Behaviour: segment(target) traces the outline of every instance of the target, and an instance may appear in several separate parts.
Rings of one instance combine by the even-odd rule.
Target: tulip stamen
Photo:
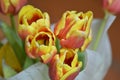
[[[43,44],[47,46],[49,45],[49,37],[46,35],[38,35],[40,36],[36,37],[36,41],[37,41],[39,45],[43,45]]]

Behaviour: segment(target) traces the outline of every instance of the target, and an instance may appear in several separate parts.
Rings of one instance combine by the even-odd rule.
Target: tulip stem
[[[15,23],[14,15],[10,14],[10,18],[11,24],[12,29],[16,32]]]
[[[60,53],[60,42],[58,38],[56,38],[56,42],[55,45],[56,43],[57,53]]]
[[[23,69],[25,69],[34,64],[34,60],[30,58],[27,56],[24,64]]]
[[[0,41],[0,49],[3,45]]]
[[[107,11],[105,11],[105,15],[101,25],[96,36],[95,42],[94,42],[93,46],[93,50],[97,50],[99,44],[101,39],[104,32],[106,23],[108,19],[109,15]]]

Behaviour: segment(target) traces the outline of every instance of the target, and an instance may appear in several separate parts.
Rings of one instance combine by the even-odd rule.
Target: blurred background
[[[28,4],[31,4],[40,9],[44,12],[48,12],[50,16],[51,22],[52,23],[54,23],[60,19],[64,11],[65,12],[67,10],[75,10],[79,12],[81,11],[85,12],[89,10],[93,11],[94,15],[94,18],[103,18],[104,14],[102,6],[102,0],[28,0]],[[120,80],[120,75],[119,77],[120,73],[120,37],[118,36],[120,33],[120,15],[117,15],[117,17],[111,26],[108,32],[111,43],[112,51],[112,64],[107,74],[104,79],[105,80]],[[9,18],[5,16],[0,13],[0,19],[7,21],[9,24]],[[4,36],[0,30],[0,38],[1,40],[5,37]],[[16,16],[16,21],[17,19],[17,14]]]

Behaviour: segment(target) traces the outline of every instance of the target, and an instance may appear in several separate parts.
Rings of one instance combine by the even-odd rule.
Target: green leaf
[[[34,60],[30,58],[27,56],[25,62],[23,69],[24,68],[25,69],[34,64]]]
[[[5,60],[3,58],[2,62],[2,66],[3,70],[4,78],[9,78],[17,74],[17,72],[15,70],[5,63]]]
[[[17,57],[21,65],[24,65],[24,63],[26,56],[24,49],[23,43],[22,42],[17,33],[13,30],[5,23],[1,21],[0,22],[0,27],[2,30],[4,34],[8,40],[13,49],[14,50]]]
[[[80,49],[78,52],[78,60],[83,62],[81,63],[83,64],[81,70],[81,71],[84,70],[85,66],[86,68],[86,61],[87,63],[86,59],[87,61],[86,56],[86,52],[80,52]]]
[[[55,43],[57,50],[58,53],[60,53],[60,48],[61,48],[59,39],[57,38],[56,37],[56,42]]]
[[[0,41],[0,49],[3,45]]]

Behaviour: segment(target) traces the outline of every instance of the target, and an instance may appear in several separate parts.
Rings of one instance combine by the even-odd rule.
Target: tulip
[[[27,0],[0,0],[0,11],[5,14],[15,14],[19,11],[21,7],[27,3]]]
[[[19,16],[19,20],[18,24],[19,22],[18,32],[20,37],[24,40],[25,40],[25,38],[29,35],[34,35],[38,32],[39,28],[44,27],[48,27],[49,29],[50,25],[50,22],[48,13],[44,12],[46,13],[42,13],[39,9],[32,7],[34,6],[28,5],[26,6],[24,6],[20,11]]]
[[[62,48],[60,51],[60,54],[56,54],[51,61],[49,67],[49,73],[51,80],[74,80],[77,75],[79,74],[80,70],[80,69],[82,66],[82,62],[77,60],[79,59],[78,58],[77,51],[72,49],[66,49]]]
[[[103,0],[103,7],[110,12],[114,14],[116,14],[120,13],[120,0]]]
[[[25,48],[26,52],[30,58],[36,59],[34,58],[39,58],[44,62],[42,63],[47,63],[51,61],[52,57],[57,53],[57,50],[55,46],[55,37],[53,33],[47,28],[46,29],[45,27],[41,29],[39,33],[38,31],[37,35],[36,33],[35,36],[31,35],[29,35],[26,37],[25,44]]]
[[[90,29],[90,32],[88,36],[85,40],[81,48],[80,49],[81,52],[85,51],[85,50],[92,40],[92,33]]]
[[[86,39],[88,39],[88,37],[90,34],[90,29],[91,31],[90,26],[92,21],[93,15],[94,14],[90,11],[86,12],[87,13],[79,12],[81,13],[76,13],[76,11],[68,11],[66,12],[65,12],[60,20],[56,25],[54,29],[54,32],[57,37],[58,37],[59,40],[60,38],[60,43],[62,47],[76,49],[76,48],[80,48],[84,45],[82,44],[85,44]]]

